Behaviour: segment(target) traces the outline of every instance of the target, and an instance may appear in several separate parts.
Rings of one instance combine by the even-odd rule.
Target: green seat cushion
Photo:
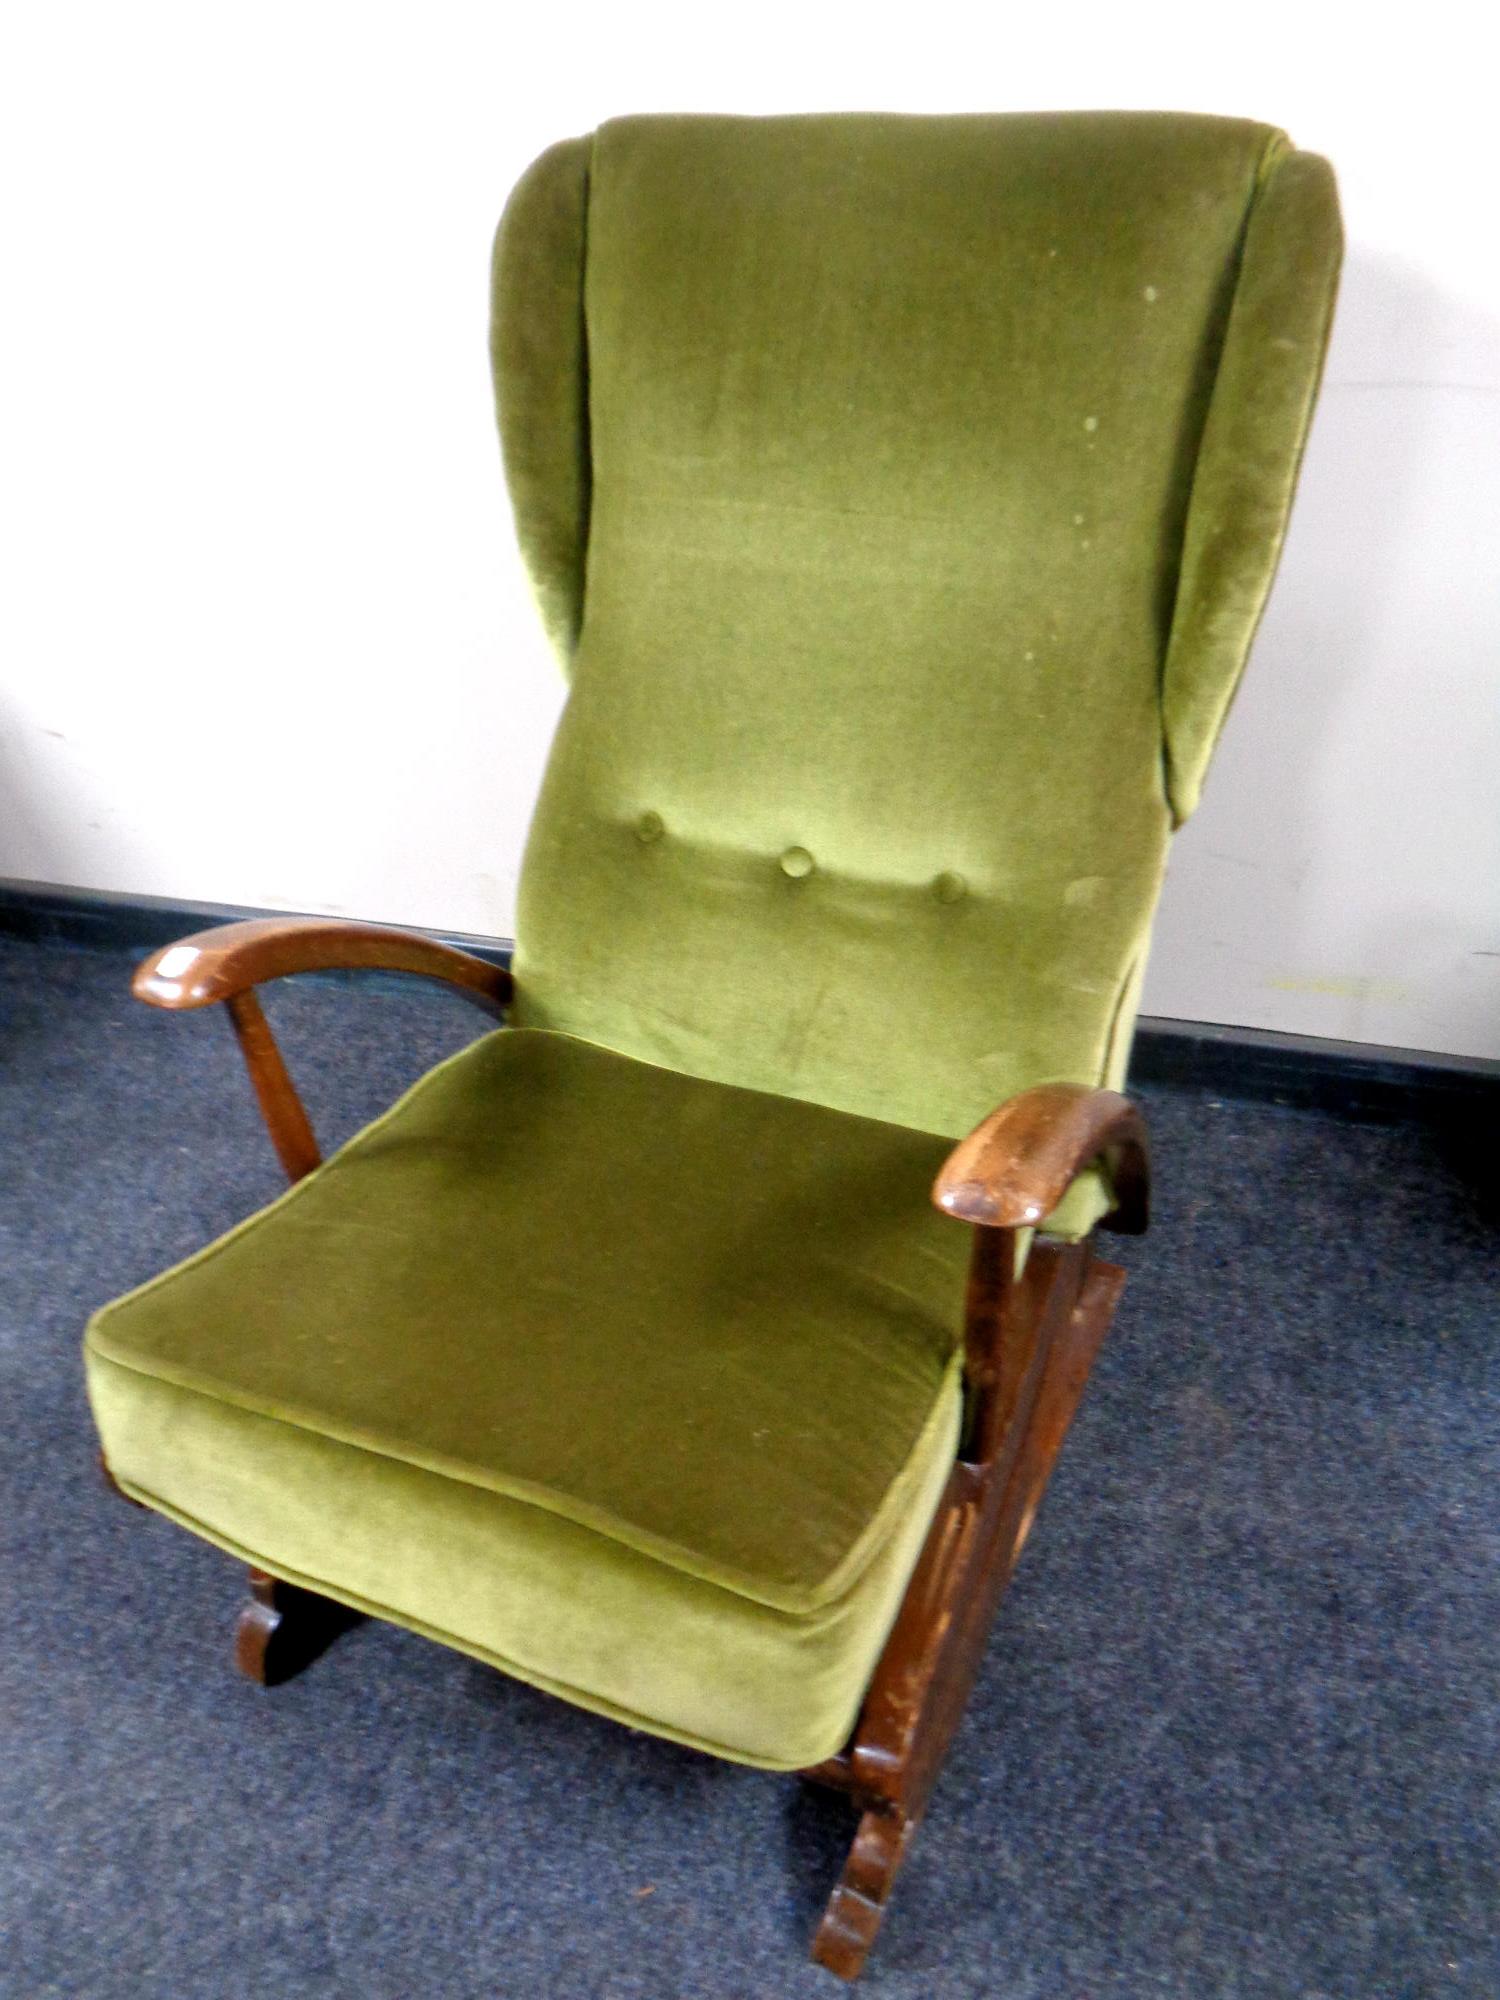
[[[784,1609],[808,1608],[840,1594],[881,1540],[961,1327],[967,1231],[932,1210],[927,1191],[947,1148],[943,1140],[799,1102],[683,1076],[547,1031],[499,1031],[441,1067],[318,1172],[205,1251],[100,1313],[89,1337],[94,1352],[120,1364],[562,1514],[681,1568]]]
[[[953,1461],[960,1419],[956,1374],[948,1376],[920,1451],[906,1509],[868,1566],[842,1597],[810,1613],[784,1612],[704,1581],[547,1510],[94,1357],[90,1358],[90,1391],[113,1474],[125,1491],[226,1550],[285,1578],[444,1642],[582,1707],[737,1761],[786,1770],[817,1764],[844,1745]]]
[[[835,1646],[838,1723],[848,1724],[848,1632],[867,1673],[953,1452],[967,1231],[933,1212],[927,1194],[947,1141],[828,1108],[678,1074],[545,1030],[496,1032],[438,1069],[322,1168],[220,1241],[96,1315],[88,1333],[89,1374],[107,1457],[121,1483],[232,1548],[448,1637],[540,1681],[654,1722],[642,1695],[660,1677],[634,1664],[625,1686],[584,1676],[601,1589],[630,1601],[625,1623],[654,1656],[658,1596],[751,1622]],[[766,1735],[713,1746],[782,1762]],[[675,1733],[708,1739],[713,1732],[657,1714]],[[518,1564],[533,1580],[512,1600],[509,1579]],[[534,1600],[550,1573],[550,1609]]]

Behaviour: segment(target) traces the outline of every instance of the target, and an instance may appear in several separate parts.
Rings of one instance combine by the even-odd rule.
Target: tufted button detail
[[[935,896],[940,903],[950,905],[961,901],[967,893],[968,886],[964,877],[956,872],[944,872],[937,876],[932,885]]]
[[[792,846],[783,852],[779,860],[780,869],[791,879],[802,879],[813,874],[815,867],[814,859],[806,849],[800,846]]]
[[[636,836],[643,844],[650,844],[660,839],[665,831],[664,823],[660,815],[654,811],[647,811],[640,816],[635,827]]]

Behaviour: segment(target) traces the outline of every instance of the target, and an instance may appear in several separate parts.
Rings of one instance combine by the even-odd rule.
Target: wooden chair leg
[[[364,1622],[366,1615],[253,1567],[248,1572],[251,1599],[239,1615],[235,1631],[235,1663],[241,1673],[258,1684],[271,1687],[285,1683],[318,1658],[344,1632]],[[103,1481],[112,1493],[134,1507],[145,1505],[121,1489],[101,1451],[97,1460]]]
[[[957,1464],[876,1671],[848,1750],[802,1775],[849,1792],[864,1809],[845,1868],[812,1942],[812,1959],[847,1981],[858,1977],[880,1925],[897,1869],[913,1836],[964,1710],[1000,1597],[1019,1558],[1044,1490],[1123,1287],[1124,1275],[1117,1267],[1063,1254],[1042,1275],[1031,1325],[1016,1330],[1030,1345],[1027,1392],[999,1452],[986,1464]]]
[[[235,1662],[241,1674],[267,1688],[281,1685],[313,1662],[345,1631],[365,1621],[365,1614],[276,1578],[255,1567],[248,1571],[251,1600],[240,1613],[235,1632]]]
[[[849,1982],[858,1977],[879,1929],[894,1879],[916,1823],[894,1805],[876,1805],[863,1812],[843,1873],[834,1890],[813,1941],[812,1960]]]

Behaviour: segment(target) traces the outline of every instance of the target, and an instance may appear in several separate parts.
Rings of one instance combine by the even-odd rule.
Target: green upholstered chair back
[[[630,118],[545,153],[514,192],[496,242],[493,346],[505,458],[523,549],[571,686],[526,852],[517,930],[518,1018],[685,1071],[956,1135],[1013,1091],[1045,1079],[1119,1080],[1170,832],[1191,811],[1272,577],[1321,364],[1341,244],[1330,170],[1267,126],[1205,116],[1115,114]]]

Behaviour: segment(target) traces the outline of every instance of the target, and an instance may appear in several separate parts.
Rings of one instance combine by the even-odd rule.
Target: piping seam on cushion
[[[288,1431],[320,1437],[395,1464],[405,1465],[480,1492],[488,1492],[581,1527],[678,1573],[788,1616],[808,1615],[829,1608],[853,1590],[891,1534],[919,1479],[933,1435],[941,1428],[946,1402],[955,1391],[963,1350],[956,1347],[921,1427],[863,1529],[815,1590],[790,1588],[768,1595],[764,1582],[723,1563],[711,1574],[695,1551],[640,1529],[598,1507],[558,1504],[566,1498],[525,1480],[487,1480],[473,1477],[474,1469],[437,1456],[395,1451],[385,1442],[350,1430],[281,1414],[171,1368],[146,1369],[85,1339],[96,1362],[280,1425]]]
[[[498,1652],[349,1591],[268,1558],[134,1483],[122,1479],[118,1483],[125,1494],[247,1564],[265,1568],[283,1581],[321,1595],[477,1659],[519,1681],[650,1734],[757,1768],[792,1772],[822,1760],[814,1756],[777,1760],[724,1746],[644,1716],[628,1707],[516,1663]],[[839,1748],[846,1730],[832,1749]]]

